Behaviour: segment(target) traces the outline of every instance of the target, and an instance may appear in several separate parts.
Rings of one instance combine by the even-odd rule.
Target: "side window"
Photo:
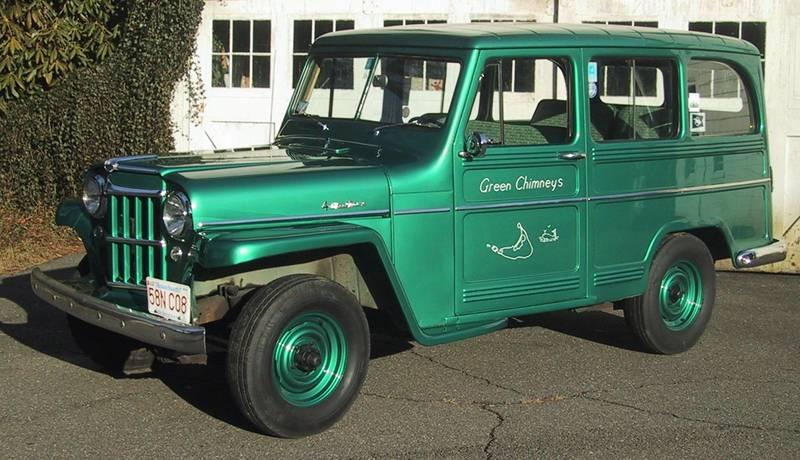
[[[709,135],[714,136],[752,134],[756,129],[755,117],[750,97],[750,92],[738,72],[725,63],[708,60],[691,60],[688,65],[687,73],[688,81],[688,107],[690,114],[690,130],[693,136]]]
[[[609,58],[599,58],[589,62],[589,89],[591,136],[595,141],[660,139],[676,137],[678,130],[677,89],[675,62],[667,59]]]
[[[569,110],[572,92],[569,87],[569,61],[565,58],[510,58],[490,61],[481,74],[479,86],[466,130],[468,135],[476,131],[485,134],[498,144],[509,145],[567,144],[572,137],[571,111]]]

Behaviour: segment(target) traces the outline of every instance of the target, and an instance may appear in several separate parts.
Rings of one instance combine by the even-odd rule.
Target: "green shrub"
[[[26,96],[8,102],[7,112],[0,122],[0,201],[22,209],[40,205],[52,206],[65,196],[78,194],[87,167],[110,156],[166,152],[172,148],[171,101],[176,84],[185,75],[194,51],[195,37],[201,16],[204,0],[128,0],[115,2],[120,23],[111,35],[115,43],[102,63],[79,68],[78,63],[62,80],[46,91],[33,91]],[[98,1],[85,1],[91,4],[105,3]]]

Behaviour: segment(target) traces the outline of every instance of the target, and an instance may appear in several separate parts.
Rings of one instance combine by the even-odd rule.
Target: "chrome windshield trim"
[[[162,197],[166,195],[166,190],[160,190],[138,189],[115,185],[109,182],[108,192],[110,195],[121,196],[150,197]]]
[[[770,178],[759,179],[751,180],[727,183],[676,188],[639,192],[603,195],[588,198],[588,201],[600,201],[626,199],[645,197],[650,197],[664,195],[673,195],[678,194],[699,192],[713,190],[729,189],[753,185],[757,185],[766,184],[771,182]]]
[[[126,244],[159,247],[166,247],[166,240],[152,240],[138,239],[119,237],[106,236],[105,241],[109,243]]]
[[[553,199],[545,200],[538,200],[517,202],[505,203],[501,203],[481,204],[460,206],[455,208],[456,211],[467,211],[489,209],[503,209],[542,205],[547,205],[573,203],[583,202],[587,199],[583,197],[578,197],[574,198]]]
[[[148,174],[158,175],[159,173],[158,169],[120,164],[116,164],[114,171],[133,172],[137,172],[141,173]]]
[[[425,208],[421,209],[415,209],[399,210],[392,213],[395,215],[404,215],[421,214],[442,213],[451,211],[451,208]]]
[[[231,220],[226,220],[206,222],[200,222],[196,225],[199,228],[217,227],[231,225],[239,225],[254,224],[292,222],[319,219],[339,219],[351,217],[379,217],[388,216],[390,212],[389,208],[380,210],[349,212],[344,212],[317,214],[312,214],[293,216],[253,219]]]

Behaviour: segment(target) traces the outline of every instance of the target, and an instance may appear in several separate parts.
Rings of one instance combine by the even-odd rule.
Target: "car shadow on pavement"
[[[254,432],[252,425],[241,415],[228,391],[225,374],[225,352],[209,353],[206,365],[156,362],[152,373],[129,377],[122,376],[121,372],[102,368],[85,355],[74,341],[68,327],[65,314],[41,301],[33,292],[30,285],[30,273],[23,273],[0,279],[0,332],[34,350],[73,365],[121,379],[155,378],[161,381],[179,397],[208,415],[245,430]],[[386,316],[373,309],[365,308],[371,334],[371,350],[370,359],[379,359],[411,349],[413,345],[402,336]],[[74,267],[45,271],[51,276],[58,278],[68,278]]]
[[[612,312],[611,307],[601,306],[596,306],[588,309],[576,310],[567,310],[514,318],[509,323],[509,328],[530,327],[540,327],[581,339],[617,348],[639,352],[646,352],[633,332],[629,329],[621,312]]]
[[[100,369],[84,356],[73,340],[69,331],[65,314],[40,300],[31,289],[29,273],[22,273],[0,279],[0,301],[3,314],[0,318],[0,331],[20,343],[42,353],[82,367],[94,370]],[[66,278],[74,271],[73,267],[46,271],[52,276]]]

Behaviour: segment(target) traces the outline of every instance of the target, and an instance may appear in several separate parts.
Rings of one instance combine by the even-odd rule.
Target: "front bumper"
[[[74,287],[50,277],[36,267],[31,274],[31,284],[35,294],[49,304],[81,320],[110,331],[115,332],[151,345],[187,354],[206,354],[205,327],[186,325],[127,308],[102,300],[80,291]]]
[[[736,268],[749,268],[782,261],[786,258],[787,252],[787,243],[782,240],[774,240],[771,244],[757,248],[747,249],[739,252],[734,259]]]

